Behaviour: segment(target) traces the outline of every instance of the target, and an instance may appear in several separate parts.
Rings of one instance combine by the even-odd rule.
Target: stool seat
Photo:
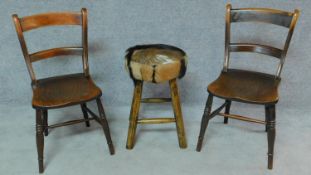
[[[155,83],[159,83],[177,78],[182,78],[185,74],[186,70],[187,58],[186,54],[183,50],[173,46],[160,44],[154,44],[150,45],[139,45],[132,47],[127,50],[126,59],[126,68],[130,75],[133,80],[147,81]]]

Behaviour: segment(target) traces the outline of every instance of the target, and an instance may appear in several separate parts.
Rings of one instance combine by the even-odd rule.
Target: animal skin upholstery
[[[176,47],[167,45],[159,44],[154,44],[152,45],[139,45],[132,47],[127,50],[126,59],[126,67],[132,79],[135,80],[147,81],[155,83],[159,83],[177,78],[182,78],[185,74],[186,71],[187,57],[186,53],[182,50]]]

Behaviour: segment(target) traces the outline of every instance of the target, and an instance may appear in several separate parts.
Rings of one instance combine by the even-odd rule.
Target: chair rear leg
[[[209,116],[211,113],[212,104],[213,100],[213,95],[211,94],[209,94],[204,111],[204,112],[201,123],[200,133],[198,139],[196,151],[200,152],[202,147],[203,140],[206,129],[208,125],[209,120]]]
[[[88,120],[86,119],[90,118],[88,116],[88,114],[85,108],[87,107],[86,103],[84,103],[80,105],[83,113],[84,119]],[[90,122],[89,121],[85,121],[86,127],[90,127]]]
[[[275,105],[269,105],[271,106],[266,106],[267,114],[268,114],[267,119],[267,130],[268,148],[268,169],[272,169],[273,167],[273,161],[274,149],[275,137],[276,133],[275,126],[276,122],[275,121],[276,116],[275,115]]]
[[[230,100],[226,100],[227,105],[225,107],[225,114],[230,114],[231,101]],[[227,124],[228,122],[228,117],[224,117],[224,123]]]
[[[105,136],[106,136],[107,143],[109,148],[110,153],[112,156],[115,152],[113,144],[110,133],[108,122],[106,118],[106,117],[102,103],[100,99],[101,98],[97,98],[96,100],[97,104],[100,117],[101,124],[103,128]]]
[[[48,136],[49,131],[48,130],[48,111],[47,110],[43,110],[43,114],[44,128],[44,135],[47,136]]]
[[[44,142],[44,134],[43,136],[44,130],[43,115],[43,111],[39,109],[36,109],[36,141],[38,157],[39,173],[43,173],[44,169],[43,160]]]

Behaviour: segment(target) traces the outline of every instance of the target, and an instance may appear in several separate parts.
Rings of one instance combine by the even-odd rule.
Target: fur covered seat
[[[186,53],[182,50],[176,47],[167,45],[159,44],[154,44],[152,45],[139,45],[132,47],[127,50],[126,59],[126,67],[132,79],[135,80],[147,81],[155,83],[159,83],[177,78],[182,78],[185,74],[186,70],[187,58]]]

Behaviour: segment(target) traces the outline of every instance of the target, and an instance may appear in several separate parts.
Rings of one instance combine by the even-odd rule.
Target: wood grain
[[[90,120],[96,120],[102,127],[104,131],[111,156],[115,153],[111,138],[108,124],[100,98],[102,94],[101,89],[95,85],[89,74],[88,59],[87,26],[87,10],[83,7],[80,12],[70,12],[48,13],[34,15],[20,18],[15,14],[12,16],[22,51],[31,80],[33,92],[32,106],[36,111],[36,134],[39,169],[39,174],[44,172],[43,156],[44,140],[43,132],[48,137],[48,129],[85,122],[86,126],[90,126],[89,123]],[[46,50],[42,50],[35,53],[29,53],[27,47],[23,33],[24,32],[42,27],[54,26],[57,25],[79,25],[82,29],[82,41],[81,46],[75,47],[66,47],[54,48]],[[65,55],[81,55],[83,62],[83,73],[65,75],[41,79],[37,80],[32,66],[32,62],[38,61],[58,56],[63,56]],[[82,109],[84,119],[73,120],[55,124],[48,126],[48,109],[56,108],[60,108],[73,105],[80,105]],[[86,107],[86,102],[96,99],[99,112],[99,117]],[[92,115],[92,119],[88,117],[88,114]],[[43,39],[48,41],[48,37]]]
[[[202,118],[201,127],[196,150],[201,151],[205,131],[208,125],[209,120],[216,115],[224,116],[224,123],[228,124],[228,118],[236,119],[261,124],[266,124],[266,128],[268,141],[268,169],[273,169],[273,156],[275,137],[275,106],[279,100],[278,89],[281,79],[280,77],[282,69],[294,30],[300,13],[297,9],[293,12],[288,12],[274,9],[260,8],[248,8],[232,9],[231,3],[226,5],[226,14],[225,47],[225,57],[222,72],[216,80],[209,84],[208,89],[209,94],[205,109]],[[239,22],[257,22],[273,24],[289,28],[285,43],[283,48],[278,48],[268,45],[262,45],[254,43],[230,43],[231,31],[231,23],[237,23]],[[275,57],[279,59],[279,64],[275,75],[265,74],[265,73],[243,70],[229,68],[230,52],[249,52],[263,54]],[[265,121],[239,115],[230,114],[231,101],[236,101],[246,103],[265,105]],[[212,102],[214,96],[224,99],[227,102],[212,112],[211,111]],[[219,111],[225,106],[225,114]]]
[[[52,13],[47,13],[34,15],[30,16],[25,16],[27,17],[20,18],[20,21],[23,32],[35,29],[42,27],[45,27],[55,25],[81,25],[82,23],[81,13],[77,12],[64,12],[60,13],[54,12]]]

